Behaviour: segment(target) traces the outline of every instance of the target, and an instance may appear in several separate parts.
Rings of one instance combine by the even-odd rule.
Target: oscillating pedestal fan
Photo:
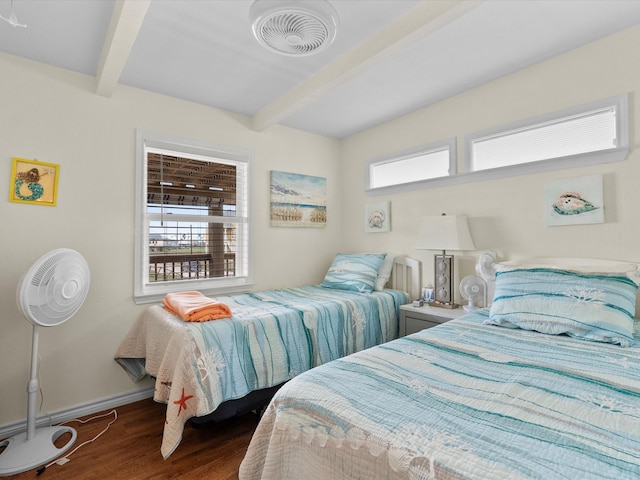
[[[88,292],[90,278],[88,265],[83,257],[74,250],[62,248],[50,251],[34,262],[21,278],[16,292],[18,308],[33,325],[31,370],[30,379],[27,385],[28,400],[27,411],[27,431],[0,442],[0,447],[5,447],[0,456],[0,476],[16,474],[43,465],[66,452],[75,442],[77,435],[75,429],[65,426],[57,426],[36,428],[36,402],[39,389],[37,376],[38,354],[38,330],[40,326],[49,327],[61,324],[74,315],[83,303]],[[63,447],[57,447],[54,442],[67,432],[71,437]]]

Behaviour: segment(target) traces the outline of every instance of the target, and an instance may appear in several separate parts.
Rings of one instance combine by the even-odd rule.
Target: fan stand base
[[[34,438],[27,440],[27,431],[0,442],[0,447],[6,447],[0,455],[0,476],[7,476],[27,471],[46,464],[66,452],[75,443],[77,436],[75,429],[65,426],[55,426],[36,429]],[[65,433],[71,433],[71,439],[60,449],[53,443]]]

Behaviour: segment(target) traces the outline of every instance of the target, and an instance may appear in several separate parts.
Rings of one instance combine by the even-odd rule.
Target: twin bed
[[[303,476],[308,480],[545,479],[640,479],[640,326],[635,320],[639,276],[636,264],[585,260],[498,264],[492,305],[430,329],[397,339],[398,306],[417,297],[419,264],[410,269],[400,257],[388,288],[362,293],[338,287],[343,280],[328,274],[323,286],[303,287],[222,298],[234,312],[233,318],[190,325],[153,306],[141,316],[122,345],[117,360],[135,379],[148,374],[156,377],[156,400],[167,403],[167,419],[161,451],[165,458],[178,446],[184,423],[192,416],[210,417],[237,398],[249,399],[256,394],[277,391],[267,406],[240,467],[239,480],[297,480]],[[337,258],[331,270],[344,271]]]
[[[636,266],[619,262],[575,261],[498,265],[492,306],[441,325],[344,357],[301,374],[281,388],[266,409],[238,472],[240,480],[275,479],[319,479],[417,479],[640,479],[640,332],[634,320],[638,280]]]
[[[154,400],[168,404],[161,448],[162,457],[167,458],[179,445],[186,421],[220,420],[249,410],[262,408],[281,385],[307,370],[348,355],[392,340],[398,336],[399,306],[420,295],[420,264],[416,260],[384,254],[337,255],[322,284],[220,297],[215,299],[230,309],[232,317],[202,322],[188,322],[159,305],[148,307],[140,316],[122,342],[115,359],[135,381],[150,376],[155,379]]]

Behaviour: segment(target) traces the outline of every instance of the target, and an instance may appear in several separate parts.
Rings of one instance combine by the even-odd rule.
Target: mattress
[[[314,367],[350,354],[395,339],[398,331],[399,306],[409,301],[404,291],[389,289],[365,294],[316,286],[315,285],[215,298],[231,307],[232,318],[199,323],[186,322],[164,310],[160,305],[151,306],[142,313],[122,342],[115,359],[135,381],[149,375],[155,378],[154,400],[168,404],[161,448],[162,457],[167,458],[181,442],[185,422],[190,418],[210,415],[222,402],[241,398],[254,391],[265,389],[281,384]]]
[[[636,346],[625,348],[618,345],[591,342],[560,335],[550,335],[483,324],[487,311],[478,311],[441,325],[328,363],[294,378],[275,395],[260,422],[240,468],[240,480],[297,479],[303,470],[305,479],[412,479],[510,479],[640,479],[640,335],[636,333]]]

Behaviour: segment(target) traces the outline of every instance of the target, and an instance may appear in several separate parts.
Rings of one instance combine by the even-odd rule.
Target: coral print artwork
[[[548,226],[604,223],[603,188],[603,180],[601,175],[594,175],[560,180],[551,182],[545,186],[546,212],[546,222]]]
[[[10,190],[10,201],[20,203],[27,203],[40,205],[55,206],[57,193],[57,185],[59,165],[18,158],[14,158],[13,161]]]

